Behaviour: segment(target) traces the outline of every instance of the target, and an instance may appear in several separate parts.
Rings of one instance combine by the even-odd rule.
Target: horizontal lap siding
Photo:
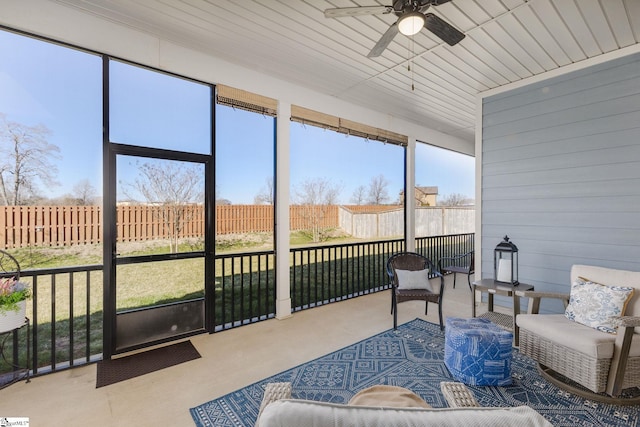
[[[534,284],[538,290],[569,292],[569,274],[571,266],[578,263],[640,271],[640,135],[640,55],[636,54],[484,99],[483,106],[482,191],[482,269],[484,277],[491,277],[493,270],[493,250],[506,233],[519,248],[519,277],[522,282]]]

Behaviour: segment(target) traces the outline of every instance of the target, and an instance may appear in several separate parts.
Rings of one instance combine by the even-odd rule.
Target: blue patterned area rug
[[[440,391],[440,381],[455,381],[444,364],[444,335],[439,326],[420,319],[399,326],[396,331],[390,330],[286,371],[191,409],[191,414],[198,427],[253,427],[256,419],[266,384],[270,382],[292,382],[292,398],[305,399],[346,404],[354,394],[360,390],[376,384],[385,384],[405,387],[418,394],[434,408],[448,406]],[[469,386],[481,406],[513,406],[528,405],[536,410],[555,426],[640,426],[640,407],[608,405],[587,400],[561,390],[541,378],[533,361],[514,349],[512,365],[513,384],[509,386],[497,387]]]

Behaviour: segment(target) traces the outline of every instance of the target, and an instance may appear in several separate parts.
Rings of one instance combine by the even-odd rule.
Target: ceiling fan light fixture
[[[400,17],[397,23],[399,32],[407,36],[411,36],[417,34],[423,27],[425,23],[425,18],[423,14],[419,12],[410,12]]]

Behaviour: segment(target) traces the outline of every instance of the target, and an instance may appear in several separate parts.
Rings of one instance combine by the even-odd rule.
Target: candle
[[[512,276],[511,267],[511,259],[500,259],[498,264],[497,281],[511,283]]]

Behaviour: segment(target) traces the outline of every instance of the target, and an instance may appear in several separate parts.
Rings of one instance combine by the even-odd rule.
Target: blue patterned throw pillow
[[[617,325],[613,322],[616,317],[623,316],[627,305],[633,294],[634,288],[630,287],[612,286],[605,285],[593,282],[582,278],[578,278],[572,284],[569,304],[566,309],[565,315],[568,319],[607,333],[616,334],[617,330]]]

